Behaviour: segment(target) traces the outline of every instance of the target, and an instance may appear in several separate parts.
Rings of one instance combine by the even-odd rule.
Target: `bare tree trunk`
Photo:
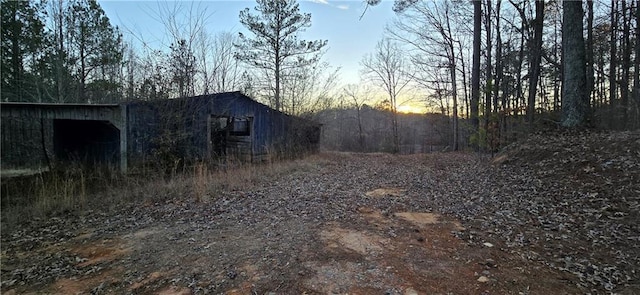
[[[281,51],[280,37],[281,31],[283,25],[281,21],[282,21],[281,11],[276,8],[275,15],[276,20],[274,24],[278,27],[275,31],[277,41],[273,43],[274,53],[274,63],[275,93],[274,95],[275,109],[280,112],[282,108],[281,103],[281,98],[280,94],[281,90],[281,76],[282,72]]]
[[[462,43],[458,41],[457,43],[458,45],[460,60],[462,78],[463,100],[464,105],[465,109],[465,115],[468,120],[469,117],[469,98],[468,89],[467,74],[467,70],[465,60],[463,57],[464,55]],[[449,32],[451,32],[450,30],[449,28]]]
[[[479,116],[480,82],[480,65],[481,31],[482,24],[481,19],[481,4],[480,0],[473,0],[474,12],[474,26],[473,49],[472,79],[471,92],[471,125],[472,127],[471,136],[476,137],[476,141],[471,143],[474,150],[478,150],[479,138],[477,139],[479,127]]]
[[[498,114],[498,137],[497,141],[500,146],[504,141],[504,135],[506,134],[505,115],[504,111],[506,108],[504,98],[500,98],[500,107],[498,107],[498,103],[500,94],[500,90],[503,86],[503,74],[502,51],[502,44],[500,24],[501,0],[497,0],[496,5],[496,54],[496,63],[495,68],[496,74],[493,91],[493,112]],[[505,96],[504,90],[501,97]]]
[[[491,1],[487,0],[486,7],[486,17],[485,21],[486,39],[486,82],[485,99],[484,122],[483,127],[486,135],[488,135],[490,116],[492,109],[492,88],[494,87],[493,82],[492,52],[492,39],[491,35],[492,31],[491,22]]]
[[[360,106],[356,105],[357,114],[358,128],[358,140],[359,150],[362,152],[366,151],[365,150],[365,142],[363,129],[362,122],[361,109],[363,108]]]
[[[563,81],[562,105],[563,115],[562,125],[571,128],[586,126],[589,114],[589,99],[586,92],[586,63],[584,42],[583,35],[583,16],[582,1],[563,1],[563,26],[562,30],[564,70]]]
[[[58,0],[58,9],[56,17],[57,20],[56,27],[57,25],[58,43],[56,62],[56,74],[57,72],[56,83],[57,89],[56,102],[63,102],[63,72],[63,68],[65,64],[64,60],[65,56],[64,41],[64,11],[63,0]]]
[[[635,117],[636,115],[635,121],[630,128],[636,128],[640,127],[639,122],[640,124],[640,0],[635,2],[636,31],[635,42],[635,52],[634,75],[634,89],[633,93],[635,104]]]
[[[275,108],[277,111],[281,111],[280,90],[280,71],[281,73],[280,67],[280,63],[276,61],[275,66],[274,74],[275,76],[275,89],[274,98]],[[276,51],[275,59],[278,60],[279,58],[279,53],[280,52]]]
[[[202,89],[202,94],[206,95],[210,93],[210,75],[208,67],[207,68],[208,63],[208,59],[207,57],[208,53],[207,49],[212,45],[208,41],[209,36],[204,32],[206,31],[201,31],[198,40],[199,44],[199,48],[198,48],[200,55],[199,61],[201,65],[201,70],[203,82]]]
[[[629,90],[630,70],[631,66],[630,61],[631,54],[630,31],[630,24],[632,18],[628,17],[626,1],[621,1],[622,5],[623,36],[621,42],[623,56],[621,65],[622,75],[620,82],[620,86],[621,90],[620,94],[621,102],[622,120],[620,128],[625,130],[628,125],[628,117],[629,97],[630,95]]]
[[[587,71],[586,75],[587,79],[587,92],[589,97],[593,97],[593,101],[595,102],[595,96],[593,96],[593,92],[594,86],[594,68],[593,35],[593,23],[594,17],[593,4],[593,0],[587,0],[587,28],[586,51]]]
[[[450,53],[449,58],[449,69],[451,77],[452,87],[453,110],[452,114],[453,124],[453,140],[452,147],[453,151],[457,151],[459,148],[459,143],[458,141],[459,137],[458,133],[459,129],[458,123],[458,103],[457,86],[456,63],[455,50],[454,45],[452,40],[449,40],[448,43]],[[450,37],[451,33],[450,21],[448,13],[446,15],[447,28]]]
[[[542,44],[542,39],[544,19],[544,1],[540,0],[535,1],[536,12],[536,16],[533,21],[534,37],[530,55],[529,80],[529,88],[527,110],[527,120],[531,129],[533,127],[535,110],[535,104],[536,100],[538,79],[540,74],[540,68]]]
[[[514,108],[513,113],[514,117],[519,115],[520,110],[518,110],[520,103],[523,98],[522,81],[522,75],[520,74],[522,70],[522,65],[524,58],[524,32],[526,26],[522,25],[521,30],[519,51],[517,64],[516,69],[516,97],[515,102],[513,106]]]
[[[502,83],[503,75],[502,52],[502,43],[500,25],[500,20],[501,0],[497,0],[496,7],[496,61],[495,70],[496,74],[495,79],[493,90],[493,112],[498,112],[498,104],[499,90]]]
[[[560,81],[562,81],[562,68],[563,63],[564,62],[560,61],[560,70],[557,77],[555,77],[554,82],[554,97],[553,110],[557,112],[560,108],[560,93],[561,85]],[[554,26],[554,41],[553,54],[555,61],[559,61],[558,54],[557,46],[558,42],[558,31],[557,26]]]
[[[82,102],[87,101],[85,97],[86,73],[87,73],[86,68],[87,67],[86,62],[85,46],[84,42],[85,38],[85,34],[81,24],[80,33],[79,54],[80,63],[79,78],[78,93],[75,101]]]
[[[452,81],[452,86],[453,110],[452,114],[453,124],[453,148],[452,146],[453,151],[457,151],[459,147],[458,146],[458,108],[457,87],[455,69],[455,60],[453,63],[452,69],[450,69]]]
[[[393,153],[399,153],[400,151],[400,140],[398,132],[398,112],[396,106],[395,108],[395,103],[392,103],[392,129],[393,133],[394,149]],[[395,102],[395,97],[394,100]]]
[[[598,88],[598,96],[597,103],[594,105],[602,108],[605,104],[607,93],[607,82],[605,74],[605,64],[604,53],[600,52],[597,64],[598,66],[598,78],[597,80],[599,85]]]
[[[616,8],[617,0],[611,0],[611,22],[610,45],[610,56],[609,79],[609,106],[616,106],[617,94],[616,76],[617,70],[617,40],[616,36],[617,32],[617,15]],[[612,121],[614,116],[609,116]]]
[[[132,47],[129,47],[128,53],[129,57],[129,59],[127,63],[127,95],[126,95],[128,100],[130,100],[134,99],[135,90],[134,71],[134,67],[136,67],[134,56],[134,52]]]

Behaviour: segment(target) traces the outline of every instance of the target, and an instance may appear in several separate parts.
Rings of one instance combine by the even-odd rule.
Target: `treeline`
[[[316,113],[312,118],[323,124],[322,128],[321,147],[326,150],[358,152],[396,152],[406,154],[451,150],[449,139],[451,137],[450,118],[437,113],[421,114],[409,114],[401,113],[397,114],[399,146],[396,148],[393,135],[391,122],[394,115],[389,109],[364,104],[357,108],[353,106],[323,110]]]
[[[469,144],[476,147],[488,146],[490,138],[497,136],[503,144],[517,132],[527,132],[552,125],[625,129],[640,128],[640,16],[639,1],[526,1],[522,0],[496,1],[410,1],[396,0],[393,8],[397,15],[396,20],[388,26],[385,38],[398,45],[399,54],[386,54],[391,46],[379,46],[374,55],[385,57],[387,67],[399,56],[404,56],[405,63],[395,62],[403,68],[384,72],[406,74],[380,83],[392,102],[398,95],[391,86],[398,85],[399,78],[410,79],[417,89],[423,93],[427,104],[441,113],[452,118],[452,146],[457,149],[463,127],[458,121],[459,117],[470,120]],[[381,1],[367,0],[368,5],[376,5]]]
[[[449,119],[448,143],[453,150],[470,145],[476,148],[498,146],[542,126],[586,126],[615,129],[640,129],[640,1],[531,1],[519,0],[499,1],[395,1],[396,19],[389,24],[385,35],[372,53],[363,57],[361,64],[362,80],[360,85],[338,86],[338,71],[322,59],[327,40],[304,40],[298,35],[311,25],[311,15],[300,11],[297,1],[258,0],[255,8],[239,11],[238,20],[245,28],[244,34],[225,32],[212,33],[206,30],[209,15],[200,4],[183,2],[159,2],[156,15],[171,41],[167,48],[151,48],[144,42],[127,42],[120,28],[113,26],[96,0],[42,0],[16,1],[2,0],[2,101],[101,103],[135,99],[148,100],[239,90],[285,113],[300,115],[335,109],[342,101],[350,102],[344,108],[350,110],[377,103],[382,92],[392,117],[386,120],[395,152],[403,145],[397,107],[408,97],[426,104],[430,110]],[[363,0],[373,6],[381,1]],[[168,5],[182,6],[176,10]]]
[[[166,47],[151,48],[149,40],[130,31],[123,33],[122,29],[113,25],[98,2],[94,0],[33,0],[23,1],[1,0],[2,22],[1,58],[2,66],[2,101],[48,102],[57,103],[105,103],[130,100],[154,100],[240,90],[247,94],[290,114],[299,114],[322,107],[332,100],[331,89],[336,87],[337,71],[321,59],[325,40],[317,49],[305,52],[286,50],[292,57],[283,59],[278,75],[278,96],[274,92],[274,74],[268,71],[275,65],[271,63],[261,64],[252,60],[256,51],[264,50],[255,39],[235,32],[209,32],[207,20],[211,17],[202,3],[174,2],[158,2],[152,13],[158,21],[158,27],[171,41]],[[258,5],[271,6],[288,11],[285,15],[307,22],[295,21],[292,27],[277,29],[294,31],[286,40],[287,44],[310,24],[310,15],[299,13],[296,1],[263,1]],[[269,17],[260,15],[252,19],[243,11],[245,24],[251,31],[252,22],[265,22]],[[269,57],[274,54],[266,50],[259,58]],[[309,55],[305,63],[296,62]]]
[[[186,9],[175,9],[165,2],[159,2],[157,16],[160,21],[159,25],[170,37],[171,41],[167,48],[152,48],[143,36],[135,36],[129,32],[126,39],[121,29],[113,25],[98,2],[94,0],[51,1],[39,0],[18,1],[1,0],[2,20],[2,101],[50,102],[55,103],[107,103],[130,100],[152,100],[238,90],[248,90],[250,79],[234,57],[236,36],[228,32],[208,33],[205,29],[206,12],[184,3],[174,3]],[[179,22],[187,16],[189,20],[187,24]]]
[[[88,0],[68,2],[64,1],[37,2],[33,1],[15,1],[3,0],[1,4],[2,24],[2,38],[1,42],[2,58],[1,84],[3,101],[56,102],[100,102],[118,99],[122,96],[122,75],[125,49],[121,33],[118,28],[112,26],[97,2]]]

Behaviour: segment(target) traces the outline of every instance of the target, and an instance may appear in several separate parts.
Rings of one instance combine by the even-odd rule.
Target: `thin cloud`
[[[337,8],[341,10],[348,10],[350,6],[346,5],[338,5],[332,4],[327,0],[309,0],[310,2],[325,5],[327,5],[331,7]]]

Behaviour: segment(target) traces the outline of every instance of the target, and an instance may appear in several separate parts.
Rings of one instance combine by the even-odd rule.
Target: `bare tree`
[[[365,137],[363,125],[362,110],[364,105],[368,102],[371,96],[371,90],[365,87],[360,86],[356,84],[350,84],[345,86],[343,90],[348,100],[350,105],[356,110],[356,115],[358,130],[358,143],[360,151],[365,151],[366,145],[365,141]]]
[[[485,23],[486,39],[486,61],[485,68],[486,66],[485,75],[485,97],[484,101],[485,103],[484,116],[483,129],[488,132],[489,123],[490,119],[490,115],[492,111],[492,99],[493,77],[492,50],[492,34],[491,15],[492,9],[490,0],[487,0],[485,7]]]
[[[240,42],[237,36],[228,32],[221,32],[214,36],[211,46],[212,52],[211,51],[212,61],[211,67],[212,71],[210,76],[211,82],[211,90],[214,92],[223,92],[237,90],[241,87],[241,82],[242,70],[240,66],[240,62],[235,58],[236,50],[235,43]]]
[[[617,5],[618,1],[612,0],[611,2],[610,39],[610,55],[609,78],[609,102],[614,105],[616,104],[617,96],[617,59],[618,61],[617,52],[617,42],[618,20]],[[611,116],[612,120],[616,116]],[[563,8],[565,3],[567,2],[563,2]],[[564,41],[563,43],[563,49],[564,47]]]
[[[502,41],[500,23],[501,4],[501,0],[496,0],[496,20],[495,24],[496,28],[496,50],[495,54],[496,56],[495,75],[495,79],[493,83],[493,102],[492,104],[493,108],[493,112],[498,112],[498,100],[503,77],[503,69],[504,67],[502,61]],[[504,104],[501,106],[504,107]]]
[[[542,39],[544,19],[544,1],[541,0],[535,1],[536,13],[535,19],[533,21],[534,38],[531,44],[530,62],[529,69],[529,87],[527,107],[527,119],[532,127],[534,119],[537,90],[538,79],[540,75],[540,68],[542,49]]]
[[[202,92],[202,90],[196,90],[196,85],[206,89],[205,83],[196,84],[196,73],[202,73],[206,60],[197,62],[196,53],[196,48],[199,43],[202,48],[202,44],[207,42],[208,35],[205,29],[211,15],[204,6],[198,3],[177,2],[170,4],[167,2],[158,2],[155,12],[152,16],[164,26],[165,31],[170,37],[169,43],[162,44],[171,51],[168,64],[169,72],[173,73],[172,78],[177,88],[176,94],[180,96],[186,96],[193,95],[197,92]],[[202,51],[198,55],[202,56]]]
[[[629,87],[631,63],[631,43],[630,39],[631,31],[630,27],[631,21],[630,8],[628,10],[627,1],[621,1],[622,19],[622,23],[623,25],[621,43],[622,56],[620,84],[620,93],[622,117],[622,121],[619,127],[622,129],[626,129],[629,119],[629,98],[630,94]]]
[[[383,39],[377,43],[375,52],[366,56],[361,63],[364,75],[384,89],[388,96],[392,113],[393,113],[392,120],[394,146],[395,152],[399,152],[400,143],[398,133],[398,120],[397,118],[398,96],[405,88],[411,82],[412,78],[407,72],[407,64],[398,45],[389,39]]]
[[[458,36],[464,34],[457,34],[458,29],[455,24],[453,9],[449,1],[439,2],[420,1],[407,6],[398,19],[387,32],[394,38],[410,46],[412,50],[412,62],[420,72],[427,71],[437,72],[445,68],[448,73],[451,87],[440,85],[436,87],[440,91],[450,89],[446,94],[452,101],[452,150],[458,150],[458,89],[458,62],[462,60],[462,49],[463,45]],[[434,84],[429,75],[418,74],[414,75],[420,85]],[[419,79],[420,75],[426,79]]]
[[[290,114],[297,115],[309,114],[322,109],[330,108],[333,104],[334,97],[339,96],[336,92],[338,79],[339,68],[332,68],[328,63],[319,61],[317,63],[290,69],[283,74],[282,103],[283,110]]]
[[[480,89],[480,60],[481,38],[481,34],[482,24],[481,19],[482,13],[480,0],[474,0],[473,3],[474,10],[473,49],[472,79],[471,92],[471,123],[472,127],[471,134],[473,139],[475,136],[475,141],[472,141],[473,148],[477,150],[479,142],[478,134],[479,128],[479,111]]]
[[[634,75],[634,89],[633,94],[636,107],[636,121],[634,127],[638,128],[639,127],[638,123],[640,123],[640,1],[636,1],[635,4],[636,31],[635,34],[635,52]]]
[[[211,73],[210,60],[209,58],[212,45],[212,39],[208,33],[204,30],[199,32],[200,36],[196,39],[195,46],[194,55],[197,64],[196,67],[200,70],[195,73],[196,75],[196,79],[200,85],[200,90],[203,95],[211,93]],[[215,55],[212,56],[215,58]]]
[[[200,92],[204,94],[224,92],[240,90],[242,87],[242,78],[243,70],[241,66],[241,62],[235,58],[236,52],[235,44],[240,40],[236,35],[230,32],[219,32],[212,35],[205,30],[202,30],[199,37],[195,41],[195,51],[197,66],[197,82]]]
[[[586,0],[587,6],[587,37],[585,47],[586,45],[587,74],[586,72],[587,82],[587,92],[591,98],[594,87],[594,48],[593,41],[594,43],[593,32],[594,10],[593,4],[593,0]]]
[[[194,77],[196,72],[195,65],[196,59],[186,40],[182,39],[175,44],[171,44],[170,64],[172,80],[178,87],[178,93],[179,97],[194,96]]]

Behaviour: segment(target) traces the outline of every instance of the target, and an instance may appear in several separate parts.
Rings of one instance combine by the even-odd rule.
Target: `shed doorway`
[[[118,166],[120,158],[120,130],[107,121],[56,119],[53,122],[53,135],[55,159],[62,162],[73,163],[80,163],[92,165],[97,164],[104,164]]]
[[[210,142],[209,146],[212,159],[225,161],[230,160],[237,160],[245,162],[251,162],[252,154],[252,127],[253,117],[248,117],[210,116],[209,133]]]
[[[225,159],[226,155],[227,138],[229,133],[229,128],[230,118],[225,116],[212,116],[210,119],[210,154],[213,160]]]

